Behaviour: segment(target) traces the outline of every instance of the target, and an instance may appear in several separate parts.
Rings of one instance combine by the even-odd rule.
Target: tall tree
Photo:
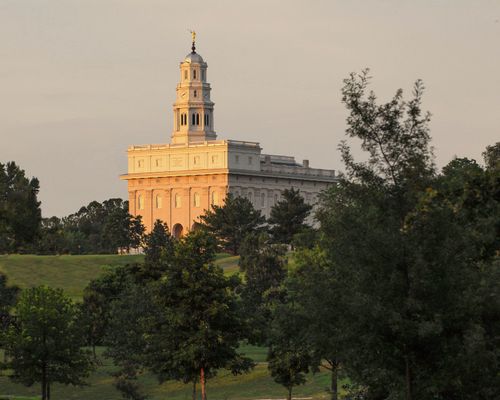
[[[39,190],[39,182],[37,178],[28,179],[22,169],[13,162],[9,162],[5,164],[0,164],[0,252],[17,251],[29,248],[33,245],[38,234],[41,220],[41,216],[40,203],[37,198]]]
[[[168,226],[158,219],[154,225],[152,230],[149,234],[145,235],[144,242],[144,248],[145,258],[143,266],[145,278],[157,280],[166,269],[168,264],[173,262],[174,256],[174,241],[169,231]]]
[[[300,194],[300,190],[290,189],[285,189],[282,194],[283,199],[281,200],[272,207],[268,221],[271,226],[271,232],[275,240],[279,243],[288,244],[292,244],[292,240],[294,236],[308,227],[305,221],[312,209],[311,205],[305,203],[304,199]]]
[[[88,352],[82,349],[84,342],[82,331],[79,325],[77,308],[61,291],[42,286],[25,290],[22,294],[16,307],[20,325],[20,331],[15,327],[10,327],[6,337],[6,352],[10,358],[6,366],[12,370],[11,378],[26,385],[30,386],[37,382],[41,382],[41,394],[43,400],[50,400],[50,388],[52,383],[57,382],[65,384],[78,385],[85,384],[84,378],[88,376],[92,366]]]
[[[266,344],[269,327],[272,318],[269,305],[279,294],[279,290],[287,274],[287,266],[286,247],[279,244],[273,243],[269,234],[265,232],[257,232],[248,234],[240,248],[240,258],[239,263],[240,269],[245,275],[245,281],[240,291],[244,316],[246,314],[248,321],[248,338],[252,343],[262,345]]]
[[[265,219],[258,210],[255,210],[251,202],[247,199],[239,196],[235,197],[229,193],[222,206],[212,205],[212,210],[208,210],[205,215],[201,216],[201,226],[209,232],[215,235],[222,250],[234,254],[238,254],[240,245],[247,234],[257,231],[262,230]]]
[[[315,373],[321,368],[331,371],[330,391],[332,400],[338,400],[338,375],[341,367],[342,341],[344,329],[343,325],[344,317],[339,297],[341,289],[337,287],[338,283],[335,276],[335,268],[330,263],[324,252],[318,246],[310,249],[304,248],[295,253],[294,258],[296,268],[292,270],[286,282],[286,288],[289,298],[295,305],[296,309],[301,310],[304,323],[295,329],[306,338],[311,357],[311,368]]]
[[[485,324],[476,312],[486,307],[484,281],[494,278],[491,261],[494,251],[483,252],[474,236],[479,231],[477,224],[486,221],[467,217],[435,188],[436,176],[429,144],[428,124],[429,116],[421,112],[422,83],[416,82],[413,99],[405,102],[400,91],[386,104],[378,105],[374,93],[366,93],[369,79],[365,72],[362,76],[353,75],[345,81],[343,100],[349,110],[347,134],[361,140],[362,149],[368,152],[368,162],[356,162],[346,143],[340,145],[347,174],[324,195],[318,216],[322,229],[321,245],[338,281],[339,305],[344,310],[342,360],[351,378],[366,388],[368,398],[432,399],[437,398],[490,398],[497,385],[493,366],[497,361],[493,337],[486,334],[496,322]],[[468,377],[474,369],[481,370],[486,377],[480,381],[486,386],[472,395],[471,388],[479,389]],[[488,319],[496,320],[490,306]]]
[[[287,400],[292,400],[293,387],[302,384],[306,382],[305,374],[309,371],[312,359],[309,345],[309,341],[304,327],[307,322],[307,319],[301,308],[289,297],[285,289],[280,299],[273,304],[273,315],[269,337],[268,364],[268,368],[275,381],[284,386],[287,390]]]

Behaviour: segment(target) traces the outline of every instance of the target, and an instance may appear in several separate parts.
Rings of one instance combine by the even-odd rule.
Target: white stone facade
[[[228,140],[217,140],[214,128],[214,104],[210,98],[210,85],[207,81],[207,65],[195,51],[193,42],[193,50],[180,65],[181,80],[177,87],[177,97],[173,107],[174,117],[174,127],[170,144],[132,146],[128,147],[128,173],[120,178],[128,181],[129,207],[131,215],[141,215],[148,232],[152,227],[156,218],[166,222],[174,235],[179,236],[192,229],[202,214],[214,204],[222,204],[227,193],[250,198],[255,208],[268,218],[272,206],[280,200],[282,191],[288,188],[297,188],[308,203],[314,204],[320,192],[336,181],[335,171],[310,168],[307,159],[301,164],[296,163],[293,157],[262,154],[259,143]]]

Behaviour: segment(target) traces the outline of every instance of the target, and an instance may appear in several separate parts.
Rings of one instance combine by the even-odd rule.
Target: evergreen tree
[[[144,274],[146,278],[155,280],[158,279],[165,270],[167,265],[173,261],[174,255],[174,241],[169,231],[168,226],[161,221],[157,219],[150,234],[145,235],[144,244],[145,259],[144,262]]]
[[[41,217],[40,203],[37,198],[39,190],[39,182],[37,178],[28,179],[25,175],[25,171],[23,170],[13,162],[9,162],[5,164],[0,164],[0,252],[4,252],[25,251],[33,246],[39,232]]]
[[[205,215],[201,216],[201,227],[216,236],[221,249],[234,255],[239,254],[239,248],[245,236],[249,233],[262,230],[265,219],[258,210],[255,210],[251,202],[247,199],[239,196],[234,197],[229,193],[224,202],[223,206],[212,205],[212,210],[208,210]]]
[[[37,382],[41,383],[41,394],[43,400],[50,400],[50,388],[52,383],[57,382],[65,384],[78,385],[85,384],[84,379],[93,368],[88,353],[82,349],[84,342],[83,335],[79,324],[77,308],[61,291],[42,286],[24,290],[16,307],[20,325],[20,331],[15,327],[10,327],[6,337],[6,352],[9,358],[6,367],[12,371],[11,379],[29,386]]]
[[[275,241],[285,244],[292,244],[292,240],[294,236],[307,228],[308,226],[305,221],[313,207],[305,202],[304,199],[300,194],[300,190],[291,189],[285,189],[282,194],[283,199],[274,205],[271,210],[268,222],[271,226],[271,232]]]

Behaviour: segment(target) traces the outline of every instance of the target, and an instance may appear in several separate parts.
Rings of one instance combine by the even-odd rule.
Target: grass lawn
[[[6,274],[9,283],[24,288],[41,285],[45,285],[55,288],[62,288],[66,294],[74,300],[81,300],[83,290],[89,281],[103,273],[106,269],[129,263],[140,262],[144,259],[142,255],[85,255],[77,256],[73,255],[51,256],[23,255],[0,255],[0,271]],[[227,275],[238,271],[238,257],[218,253],[215,263],[221,266]]]
[[[207,384],[207,395],[212,400],[226,400],[284,399],[287,391],[280,385],[275,383],[268,373],[265,361],[266,349],[252,346],[242,346],[241,351],[254,359],[257,363],[255,369],[247,374],[234,376],[227,371],[221,370],[217,377],[209,380]],[[103,348],[99,348],[98,353],[103,363],[90,377],[88,381],[90,385],[78,388],[56,384],[51,389],[51,397],[55,400],[121,400],[121,395],[113,386],[113,379],[109,374],[117,369],[108,359],[102,358]],[[140,384],[151,400],[191,400],[192,386],[170,381],[160,385],[153,374],[144,374],[139,379]],[[314,375],[309,374],[307,384],[297,387],[294,391],[294,397],[308,397],[315,400],[328,399],[328,388],[330,376],[326,370]],[[38,399],[37,395],[40,389],[38,384],[32,387],[26,387],[22,385],[13,383],[5,376],[0,376],[0,400],[7,399],[21,399],[25,400]]]

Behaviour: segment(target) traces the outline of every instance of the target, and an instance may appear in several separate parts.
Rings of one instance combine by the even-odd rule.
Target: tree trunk
[[[47,400],[50,400],[50,382],[47,382],[46,389],[46,390],[47,396],[46,394]]]
[[[337,364],[333,364],[335,365],[332,365],[331,376],[331,400],[338,400],[338,368]]]
[[[196,400],[196,388],[197,390],[196,386],[197,382],[195,378],[193,381],[192,398],[192,400]]]
[[[205,400],[207,399],[206,395],[205,378],[205,372],[203,366],[200,370],[200,376],[201,394],[201,400]]]
[[[47,400],[46,393],[47,395],[47,384],[46,369],[46,365],[45,361],[42,365],[42,379],[41,383],[42,395],[42,400]]]
[[[288,389],[288,391],[287,400],[292,400],[292,388],[294,387],[290,386]]]
[[[406,382],[406,400],[412,400],[412,390],[411,373],[408,356],[405,356]]]

